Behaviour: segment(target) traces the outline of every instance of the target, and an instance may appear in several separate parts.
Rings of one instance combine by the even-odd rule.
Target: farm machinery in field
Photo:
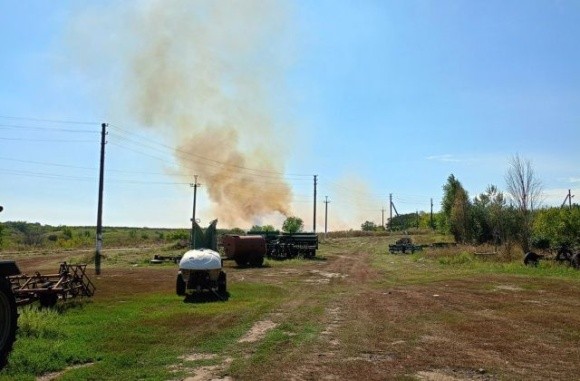
[[[273,241],[268,249],[268,257],[276,259],[289,259],[297,257],[314,258],[316,254],[316,250],[318,249],[318,235],[315,233],[282,233]]]
[[[523,261],[525,265],[530,266],[537,266],[540,260],[544,260],[546,259],[568,264],[576,269],[580,269],[580,252],[578,251],[574,252],[569,245],[562,245],[557,248],[555,255],[550,256],[538,254],[532,251],[525,253]]]
[[[263,237],[265,241],[265,254],[268,258],[277,259],[289,259],[298,257],[311,258],[315,257],[318,246],[318,235],[315,233],[281,233],[277,231],[252,231],[247,233],[249,237]]]
[[[203,248],[191,250],[185,253],[179,263],[179,270],[176,281],[176,295],[181,296],[191,295],[194,293],[199,293],[203,291],[209,291],[213,293],[221,299],[225,297],[227,292],[226,273],[222,270],[223,263],[219,253],[213,250]]]
[[[212,293],[223,301],[227,296],[227,283],[226,274],[223,270],[223,261],[217,249],[216,229],[217,221],[215,219],[204,233],[198,225],[194,222],[196,230],[194,236],[192,244],[192,249],[183,254],[179,262],[179,268],[176,280],[176,294],[179,296],[190,296],[195,294],[199,294],[205,291]]]
[[[14,261],[0,261],[0,369],[4,367],[8,355],[12,347],[15,337],[18,316],[16,299],[12,290],[11,284],[8,278],[10,276],[19,274],[20,272]]]
[[[391,254],[400,253],[404,254],[409,253],[414,253],[415,251],[419,251],[423,249],[423,245],[417,245],[413,244],[411,237],[403,237],[396,241],[395,244],[389,244],[389,251]]]
[[[257,235],[242,236],[229,234],[222,237],[222,246],[227,259],[233,259],[239,267],[244,267],[248,266],[253,267],[261,267],[263,264],[265,255],[267,251],[266,240],[263,236]]]
[[[8,277],[19,274],[20,271],[14,261],[6,261],[0,261],[0,370],[5,366],[7,358],[15,339],[18,315],[16,300]],[[0,213],[4,208],[0,206]]]
[[[10,284],[18,306],[25,305],[38,301],[42,307],[53,307],[59,299],[66,300],[72,299],[78,297],[90,297],[94,295],[95,287],[89,278],[86,273],[86,264],[81,264],[73,265],[62,262],[57,273],[49,274],[42,274],[38,272],[32,275],[17,273],[7,277]]]
[[[276,259],[289,259],[297,257],[314,258],[318,247],[318,237],[316,233],[281,233],[277,231],[252,231],[244,235],[235,235],[227,234],[222,237],[222,246],[227,259],[233,259],[239,267],[258,267],[262,266],[265,257]]]
[[[53,307],[59,299],[67,299],[79,296],[93,296],[95,288],[85,273],[86,265],[71,265],[61,262],[58,274],[42,275],[37,272],[31,276],[22,273],[14,260],[0,260],[0,369],[4,367],[9,353],[14,343],[17,326],[18,316],[17,307],[39,301],[43,307]],[[0,212],[4,209],[0,205]]]

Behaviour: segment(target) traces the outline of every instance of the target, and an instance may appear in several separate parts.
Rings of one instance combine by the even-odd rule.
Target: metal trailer
[[[150,261],[151,264],[159,264],[168,261],[178,264],[182,257],[182,255],[171,256],[167,256],[159,255],[155,254],[153,258]]]
[[[234,235],[224,235],[222,238],[222,245],[226,258],[235,260],[236,264],[241,267],[249,266],[254,267],[261,267],[263,264],[264,258],[266,254],[266,238],[260,235],[250,235],[246,236]]]
[[[397,240],[395,244],[389,244],[389,252],[393,254],[398,253],[414,253],[415,251],[419,251],[423,249],[423,245],[417,245],[413,244],[411,238],[405,237]]]
[[[266,247],[266,255],[268,258],[279,259],[288,259],[298,257],[311,258],[315,257],[318,246],[318,235],[315,233],[281,233],[278,231],[249,231],[247,236],[261,236],[265,239]]]
[[[51,307],[55,305],[59,299],[65,300],[80,297],[90,297],[94,295],[95,287],[86,274],[86,264],[81,264],[73,265],[62,262],[59,267],[58,273],[44,275],[37,272],[33,275],[22,274],[12,275],[8,277],[14,295],[18,306],[32,303],[38,300],[43,307]]]
[[[271,242],[268,249],[268,257],[276,259],[289,259],[301,256],[305,258],[314,258],[316,254],[316,250],[318,249],[318,235],[315,233],[283,233],[278,235],[276,239]]]

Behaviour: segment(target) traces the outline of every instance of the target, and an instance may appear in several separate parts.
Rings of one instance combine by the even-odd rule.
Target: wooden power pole
[[[328,204],[331,202],[328,200],[328,196],[325,196],[325,202],[324,200],[325,206],[325,227],[324,234],[325,232],[325,237],[326,239],[327,231],[327,226],[328,208]]]
[[[198,175],[194,175],[194,183],[190,184],[190,186],[194,188],[193,197],[193,205],[192,216],[191,223],[192,221],[191,234],[191,246],[190,244],[191,249],[195,249],[195,234],[196,212],[196,198],[197,188],[202,185],[200,183],[199,185],[197,181]]]
[[[316,201],[317,195],[317,175],[314,175],[314,186],[313,199],[314,203],[313,214],[313,232],[316,232],[316,213],[317,203],[316,205],[317,199]]]
[[[102,220],[103,198],[104,178],[105,148],[106,142],[105,138],[107,133],[106,130],[107,124],[102,122],[101,127],[101,139],[100,162],[99,178],[98,201],[97,221],[96,232],[96,242],[95,265],[95,271],[97,275],[100,275],[101,270],[101,266],[102,236]]]

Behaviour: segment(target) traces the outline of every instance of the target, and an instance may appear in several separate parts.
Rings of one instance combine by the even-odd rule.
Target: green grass
[[[372,263],[374,267],[385,272],[386,276],[379,282],[396,285],[426,283],[448,279],[457,279],[472,275],[493,274],[515,275],[527,277],[558,278],[580,281],[580,271],[567,265],[547,260],[541,261],[537,267],[525,266],[522,260],[510,261],[508,262],[486,258],[481,258],[473,254],[463,251],[442,256],[431,256],[429,252],[423,251],[405,255],[397,254],[388,254],[388,250],[374,249]]]
[[[283,290],[277,287],[254,284],[236,284],[231,287],[231,298],[226,302],[198,303],[184,303],[181,299],[171,295],[158,294],[118,301],[83,304],[60,312],[29,307],[21,310],[18,337],[8,365],[0,374],[0,380],[34,380],[38,375],[62,370],[76,365],[94,363],[86,367],[70,369],[62,376],[62,380],[92,379],[97,380],[139,379],[154,380],[163,380],[175,377],[167,367],[178,362],[178,357],[186,353],[195,351],[219,354],[237,341],[262,314],[276,306],[284,296]]]

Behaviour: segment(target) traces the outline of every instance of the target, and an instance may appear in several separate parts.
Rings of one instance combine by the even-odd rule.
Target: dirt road
[[[330,380],[364,379],[369,380],[402,379],[435,380],[556,379],[573,379],[579,370],[580,350],[580,302],[578,285],[546,279],[534,279],[505,275],[479,275],[459,276],[450,271],[447,279],[406,284],[391,281],[389,271],[380,271],[370,264],[378,258],[370,254],[376,247],[376,242],[366,241],[362,244],[352,242],[346,245],[337,242],[326,247],[326,261],[315,261],[299,268],[272,268],[267,271],[255,270],[252,276],[261,277],[264,282],[281,282],[292,287],[293,299],[266,319],[276,324],[309,320],[322,325],[320,333],[308,344],[297,348],[289,348],[250,376],[255,379]],[[405,271],[406,267],[423,265],[411,262],[409,257],[385,254],[377,260],[392,262],[393,271]]]

